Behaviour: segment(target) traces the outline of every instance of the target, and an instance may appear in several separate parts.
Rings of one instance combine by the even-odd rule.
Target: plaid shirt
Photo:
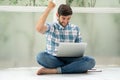
[[[55,56],[60,42],[74,42],[78,43],[81,42],[82,38],[80,32],[79,27],[75,25],[69,23],[66,27],[62,27],[58,22],[53,22],[55,23],[49,24],[47,22],[46,27],[47,25],[46,38],[47,42],[46,40],[47,45],[46,48],[46,52],[47,52]]]

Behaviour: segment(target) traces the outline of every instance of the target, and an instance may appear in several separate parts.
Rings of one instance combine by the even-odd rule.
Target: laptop
[[[78,57],[83,56],[87,45],[87,43],[83,42],[79,43],[59,43],[58,52],[56,54],[57,57]]]

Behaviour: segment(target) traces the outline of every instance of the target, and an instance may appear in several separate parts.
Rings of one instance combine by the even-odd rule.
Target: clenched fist
[[[51,0],[49,0],[48,7],[48,8],[53,9],[55,7],[55,3]]]

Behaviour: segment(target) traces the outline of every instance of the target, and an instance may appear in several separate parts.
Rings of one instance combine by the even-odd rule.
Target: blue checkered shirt
[[[80,32],[79,27],[75,25],[69,23],[66,27],[62,27],[58,22],[55,22],[51,24],[47,23],[46,26],[47,26],[46,37],[46,44],[47,42],[46,48],[46,52],[47,52],[55,56],[58,49],[59,43],[62,42],[73,42],[71,43],[76,42],[77,43],[81,42],[82,38]]]

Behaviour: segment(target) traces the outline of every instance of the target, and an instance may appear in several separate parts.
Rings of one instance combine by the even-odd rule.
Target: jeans
[[[92,69],[95,65],[95,60],[92,58],[87,56],[79,57],[57,57],[47,53],[48,52],[42,52],[38,54],[37,57],[37,61],[38,63],[46,68],[52,68],[50,69],[55,68],[59,71],[58,72],[63,74],[65,73],[69,74],[67,73],[82,73],[87,71],[88,70]]]

